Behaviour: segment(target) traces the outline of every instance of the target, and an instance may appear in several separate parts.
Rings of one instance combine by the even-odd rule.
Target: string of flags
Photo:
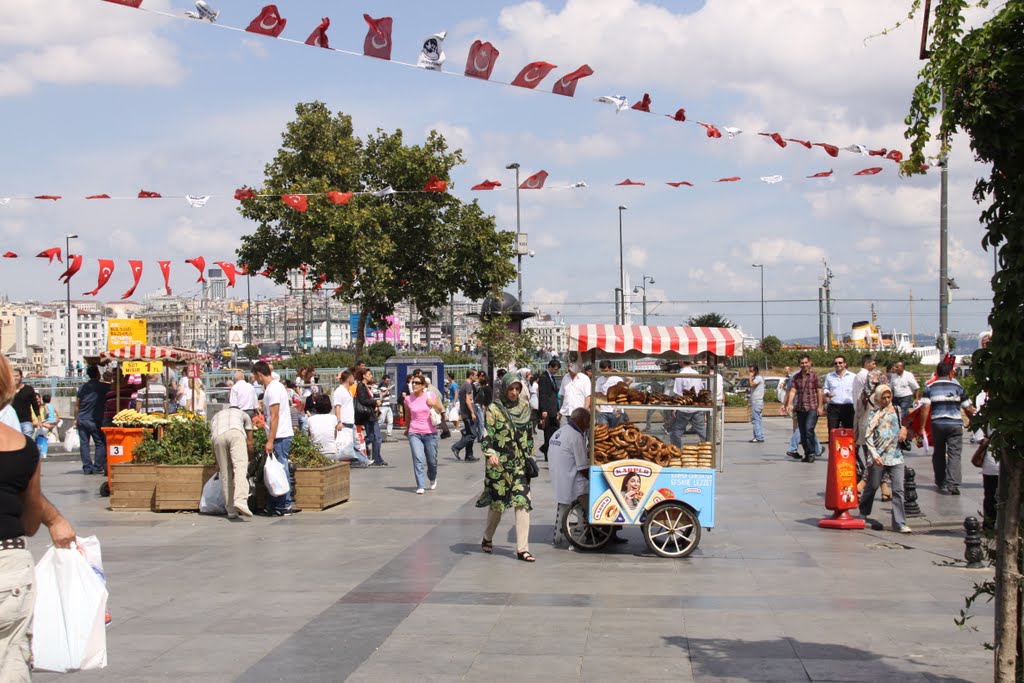
[[[143,7],[144,0],[101,0],[110,3],[120,5],[175,19],[184,18],[219,28],[256,34],[291,43],[319,48],[346,55],[376,58],[398,65],[457,76],[459,72],[443,70],[447,57],[443,48],[446,32],[442,31],[427,35],[423,40],[415,63],[392,60],[393,42],[393,17],[374,18],[367,14],[362,14],[367,26],[362,52],[332,47],[328,36],[331,20],[324,17],[304,41],[282,37],[287,21],[275,4],[268,4],[244,27],[219,23],[220,11],[212,8],[203,0],[195,0],[195,10],[179,14]],[[462,76],[511,87],[517,87],[561,96],[574,97],[578,82],[595,74],[594,69],[585,64],[558,77],[550,91],[537,88],[558,66],[542,60],[533,61],[522,67],[510,82],[491,78],[500,52],[492,43],[478,39],[470,46]],[[739,127],[715,124],[688,118],[686,109],[681,107],[669,112],[652,111],[652,96],[647,92],[631,106],[626,95],[603,95],[593,98],[595,102],[612,105],[618,113],[626,110],[654,114],[662,114],[673,122],[693,124],[703,129],[707,139],[735,138],[745,132]],[[810,138],[787,137],[778,131],[755,133],[771,140],[782,149],[792,143],[810,149],[819,147],[829,156],[835,158],[843,151],[869,156],[882,157],[898,164],[904,159],[901,151],[882,147],[873,149],[860,143],[841,147],[828,142],[812,142]]]

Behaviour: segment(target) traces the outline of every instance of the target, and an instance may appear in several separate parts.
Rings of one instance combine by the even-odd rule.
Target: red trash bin
[[[131,428],[106,427],[102,428],[106,439],[108,487],[110,482],[110,465],[133,461],[133,448],[143,440],[146,429],[142,428]]]

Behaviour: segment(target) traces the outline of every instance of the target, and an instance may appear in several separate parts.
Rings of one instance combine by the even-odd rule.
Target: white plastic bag
[[[52,445],[59,443],[59,438],[55,430],[48,432],[47,437],[48,443]]]
[[[452,424],[457,425],[459,421],[460,417],[460,408],[458,402],[453,402],[448,412],[448,419]]]
[[[220,515],[226,514],[226,503],[223,492],[223,486],[220,478],[220,474],[218,472],[206,482],[203,488],[200,503],[199,512],[203,514]]]
[[[334,459],[341,460],[349,460],[353,458],[353,449],[354,443],[353,428],[343,427],[337,432],[336,441],[336,455]]]
[[[66,433],[63,444],[65,450],[74,453],[79,451],[80,447],[80,441],[77,429],[78,428],[72,427]]]
[[[273,454],[269,454],[266,459],[264,466],[264,484],[268,492],[273,496],[281,496],[286,494],[290,489],[290,485],[285,467]]]
[[[35,669],[62,672],[102,668],[107,665],[105,618],[108,595],[103,575],[99,543],[95,536],[77,539],[77,543],[70,549],[49,548],[36,566],[37,597],[34,612],[32,648]]]

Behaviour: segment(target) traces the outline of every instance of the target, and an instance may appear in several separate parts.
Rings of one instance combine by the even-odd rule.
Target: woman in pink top
[[[428,484],[431,490],[436,489],[438,432],[431,418],[431,410],[443,416],[443,407],[435,394],[425,391],[425,384],[422,377],[416,376],[411,381],[412,394],[405,397],[405,406],[408,419],[405,431],[411,450],[417,487],[416,494],[423,494]]]

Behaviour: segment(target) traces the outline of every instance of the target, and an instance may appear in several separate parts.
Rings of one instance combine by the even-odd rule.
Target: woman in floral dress
[[[508,508],[514,509],[517,552],[517,558],[527,562],[536,561],[528,549],[530,498],[530,481],[526,474],[527,459],[533,457],[533,441],[530,403],[522,394],[524,385],[518,377],[509,372],[502,380],[500,387],[485,414],[485,432],[483,443],[485,462],[484,492],[477,501],[476,507],[489,507],[486,527],[481,545],[484,552],[491,553],[493,549],[492,540],[503,513]]]

